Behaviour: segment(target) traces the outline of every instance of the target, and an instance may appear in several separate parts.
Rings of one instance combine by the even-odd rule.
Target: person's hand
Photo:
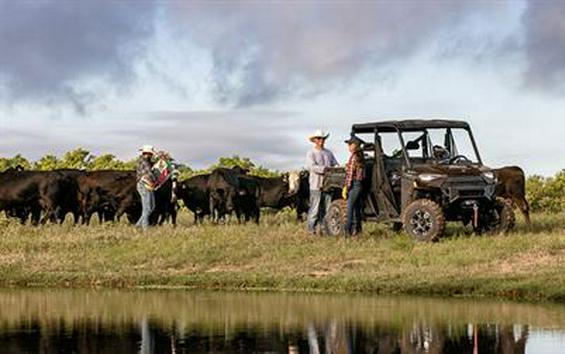
[[[346,200],[347,198],[348,191],[347,190],[347,186],[344,186],[342,190],[342,193],[341,194],[343,199]]]

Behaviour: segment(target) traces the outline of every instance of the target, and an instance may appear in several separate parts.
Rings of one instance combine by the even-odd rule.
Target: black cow
[[[77,224],[80,218],[84,216],[81,209],[80,202],[80,198],[79,177],[87,173],[83,170],[69,169],[58,169],[53,171],[54,172],[60,174],[65,177],[66,184],[65,189],[68,193],[64,196],[63,201],[62,207],[63,219],[64,220],[66,214],[70,212],[73,216],[74,223]]]
[[[294,206],[296,210],[297,215],[297,219],[299,222],[303,221],[303,215],[307,213],[309,209],[310,188],[309,183],[309,172],[305,170],[299,172],[299,187],[298,191],[295,196],[294,202]]]
[[[8,170],[0,174],[0,210],[8,210],[8,215],[15,210],[19,210],[16,214],[25,222],[29,214],[20,212],[26,210],[32,215],[32,223],[36,224],[39,222],[44,223],[48,221],[59,222],[63,222],[65,213],[75,210],[78,204],[76,199],[78,187],[75,180],[71,177],[63,173],[55,171],[30,171]],[[40,221],[40,214],[43,210],[43,216]]]
[[[239,173],[233,169],[227,168],[216,168],[209,176],[207,184],[207,189],[209,196],[209,207],[213,222],[218,222],[235,209],[235,199],[240,191]]]
[[[176,225],[177,210],[176,197],[174,192],[173,183],[175,183],[171,177],[166,182],[157,189],[154,194],[155,198],[155,208],[153,212],[150,217],[150,224],[154,225],[158,224],[161,225],[170,218],[172,224]]]
[[[303,215],[308,212],[309,206],[309,172],[304,170],[300,171],[294,171],[283,174],[282,178],[286,186],[286,196],[284,192],[284,187],[279,187],[269,198],[275,198],[270,200],[274,205],[276,201],[279,200],[279,206],[282,207],[289,206],[296,210],[298,223],[303,221]],[[280,199],[276,198],[280,195]]]
[[[191,211],[194,213],[194,223],[202,222],[205,216],[210,215],[210,201],[208,189],[208,181],[211,174],[200,175],[194,176],[186,180],[178,182],[175,191],[176,196],[183,201],[184,205]]]
[[[238,176],[239,184],[239,190],[234,200],[234,207],[238,221],[241,222],[243,216],[246,222],[252,219],[256,223],[258,224],[260,219],[260,213],[262,189],[258,178],[253,176],[240,175]]]
[[[83,223],[88,224],[93,213],[102,213],[110,211],[114,211],[117,218],[127,212],[131,213],[135,213],[135,209],[140,208],[139,198],[135,189],[136,181],[135,171],[104,170],[88,172],[77,178],[80,192],[79,197],[84,218]]]

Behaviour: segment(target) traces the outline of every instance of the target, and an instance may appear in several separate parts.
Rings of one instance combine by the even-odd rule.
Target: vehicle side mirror
[[[416,141],[409,141],[406,145],[406,150],[416,150],[420,149],[420,144]]]

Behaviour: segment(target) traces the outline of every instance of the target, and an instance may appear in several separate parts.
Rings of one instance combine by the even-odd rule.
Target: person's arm
[[[147,161],[142,161],[138,172],[140,175],[139,179],[143,179],[148,182],[153,183],[154,183],[156,179],[151,166]]]
[[[346,172],[345,181],[345,186],[348,190],[351,186],[351,184],[353,176],[355,165],[355,155],[351,155],[353,156],[350,156],[346,165],[345,174]]]
[[[335,157],[333,153],[330,152],[331,156],[331,165],[332,167],[339,166],[339,163]]]
[[[311,173],[322,174],[324,174],[325,168],[325,166],[321,166],[316,164],[316,162],[314,158],[314,155],[312,151],[307,152],[307,166]]]

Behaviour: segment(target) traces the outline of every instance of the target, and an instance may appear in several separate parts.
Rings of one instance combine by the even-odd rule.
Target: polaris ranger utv
[[[476,232],[504,233],[512,228],[515,220],[512,205],[495,195],[496,178],[492,170],[483,165],[470,127],[467,122],[451,120],[400,120],[358,124],[353,125],[351,133],[362,141],[361,147],[365,156],[364,206],[363,217],[366,221],[388,222],[396,230],[402,229],[418,241],[434,241],[443,235],[446,221],[457,221],[467,225],[471,224]],[[331,235],[341,235],[345,224],[346,205],[341,196],[341,190],[344,184],[345,172],[343,168],[331,168],[326,171],[323,190],[332,193],[332,201],[326,219]]]

